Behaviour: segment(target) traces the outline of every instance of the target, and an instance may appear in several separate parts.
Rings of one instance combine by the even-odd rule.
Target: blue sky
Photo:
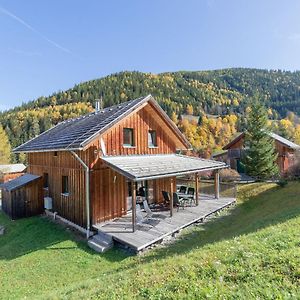
[[[87,1],[79,0],[0,0],[0,110],[6,109],[41,96],[46,96],[56,91],[67,89],[80,82],[105,76],[111,73],[127,70],[134,70],[157,73],[167,71],[216,69],[230,67],[249,67],[275,69],[300,70],[300,1],[254,0],[250,1],[212,0],[117,0],[102,1],[92,0]]]

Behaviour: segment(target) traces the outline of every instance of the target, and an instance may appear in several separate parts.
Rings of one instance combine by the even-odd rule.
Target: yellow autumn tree
[[[8,164],[10,161],[11,152],[11,148],[8,137],[7,136],[2,126],[0,126],[0,142],[1,140],[0,147],[0,164]]]

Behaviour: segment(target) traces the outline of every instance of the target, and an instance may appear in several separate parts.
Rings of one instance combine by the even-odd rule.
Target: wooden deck
[[[169,236],[194,223],[201,221],[210,215],[219,211],[235,202],[235,198],[227,198],[223,197],[218,199],[215,199],[209,196],[200,196],[199,206],[185,207],[185,209],[180,208],[178,212],[176,208],[172,217],[171,218],[169,210],[154,212],[153,216],[149,218],[142,224],[138,224],[135,232],[132,231],[131,214],[125,216],[105,223],[95,224],[97,225],[92,226],[100,232],[103,232],[112,236],[114,240],[127,246],[138,252],[151,245],[162,241],[165,237]]]

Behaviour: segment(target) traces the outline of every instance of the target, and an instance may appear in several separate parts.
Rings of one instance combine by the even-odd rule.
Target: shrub
[[[279,180],[278,179],[277,185],[282,188],[286,186],[288,183],[288,181],[286,179],[282,178]]]

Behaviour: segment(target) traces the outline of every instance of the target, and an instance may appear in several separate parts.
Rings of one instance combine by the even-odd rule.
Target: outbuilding
[[[0,185],[2,189],[2,210],[12,219],[16,219],[33,216],[39,214],[43,212],[43,182],[41,177],[36,175],[30,174],[27,173],[17,178]]]

